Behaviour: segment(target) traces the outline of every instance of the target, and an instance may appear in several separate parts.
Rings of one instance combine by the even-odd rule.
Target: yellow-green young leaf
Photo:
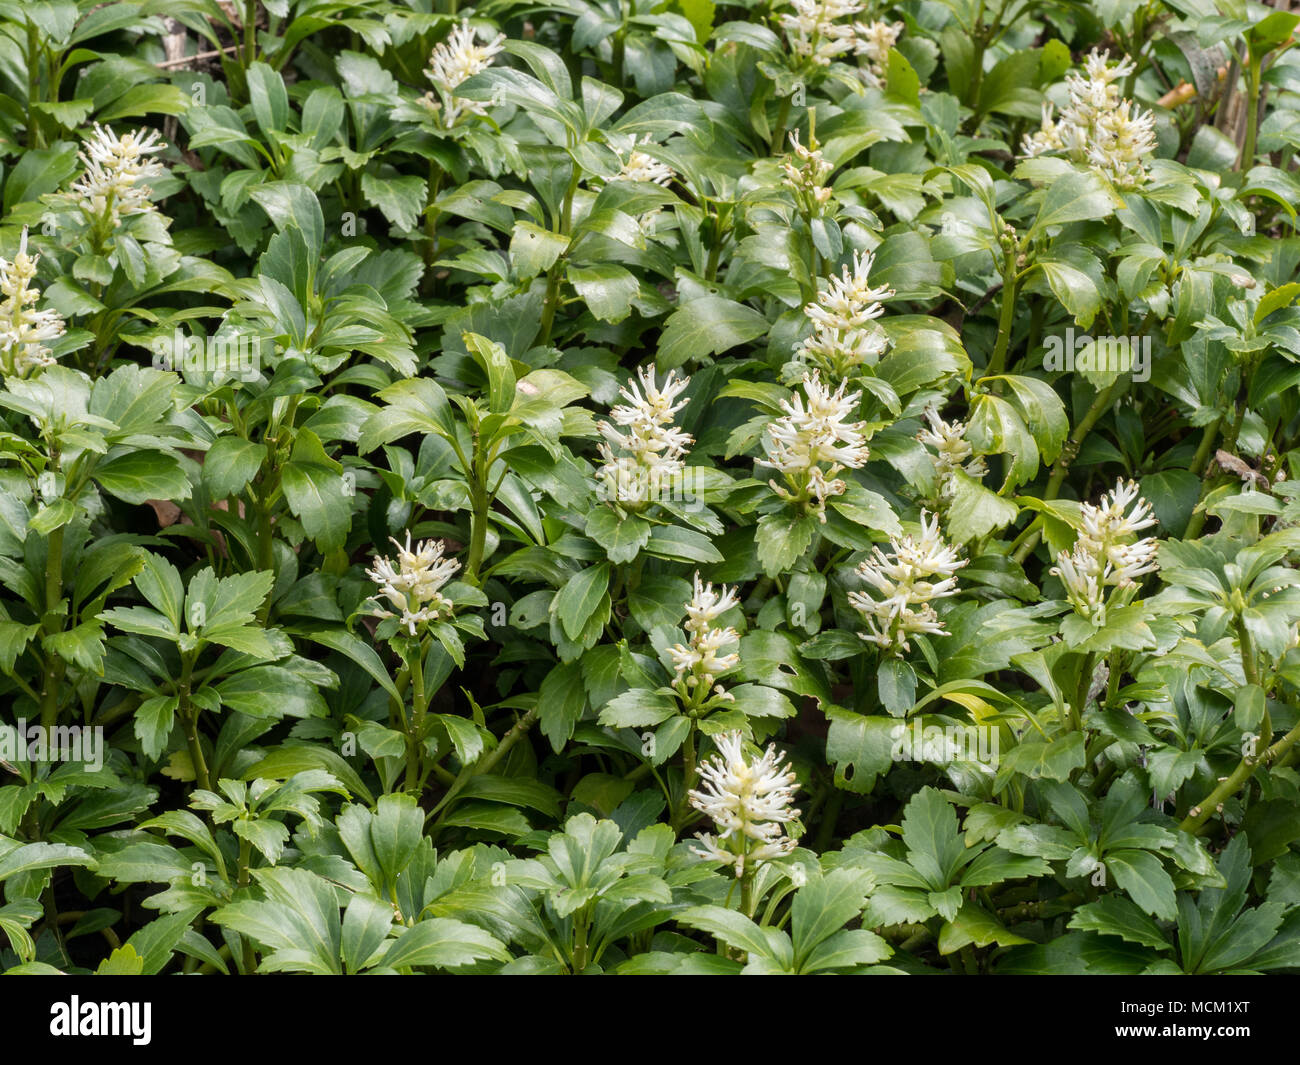
[[[1300,294],[1300,283],[1290,282],[1274,289],[1261,298],[1254,313],[1253,319],[1256,325],[1276,311],[1290,306]]]
[[[123,975],[142,975],[144,968],[144,958],[128,943],[114,949],[111,954],[100,963],[96,970],[96,974],[114,976]]]

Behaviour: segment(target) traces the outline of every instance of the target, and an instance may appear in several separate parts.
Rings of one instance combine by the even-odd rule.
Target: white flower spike
[[[1054,120],[1052,105],[1044,103],[1041,128],[1023,140],[1023,153],[1031,158],[1050,151],[1065,151],[1076,163],[1086,163],[1121,189],[1141,186],[1146,180],[1146,162],[1156,147],[1154,113],[1141,111],[1130,102],[1121,98],[1118,82],[1133,72],[1134,64],[1127,59],[1114,63],[1094,49],[1085,62],[1085,73],[1071,72],[1066,79],[1069,101],[1059,120]]]
[[[85,142],[79,156],[85,165],[83,176],[72,185],[72,191],[80,197],[82,210],[91,217],[103,219],[115,230],[124,217],[154,211],[150,187],[141,183],[166,174],[166,168],[151,156],[165,147],[157,132],[141,130],[116,136],[104,126],[95,124],[92,136]]]
[[[689,377],[677,378],[676,371],[670,371],[661,386],[656,384],[654,366],[639,369],[636,379],[623,388],[620,393],[627,402],[610,409],[610,421],[601,421],[597,426],[604,439],[597,447],[604,464],[597,472],[603,496],[631,509],[640,509],[680,475],[684,467],[684,458],[693,438],[674,424],[675,416],[688,402],[676,400],[689,384]]]
[[[465,100],[456,96],[455,91],[464,81],[490,67],[496,55],[502,51],[506,36],[500,33],[488,43],[478,44],[475,30],[466,19],[453,29],[446,40],[435,47],[431,55],[426,75],[439,91],[442,98],[443,122],[447,128],[454,126],[467,115],[487,115],[486,107],[479,102]]]
[[[863,432],[865,423],[848,421],[861,399],[861,392],[847,394],[845,381],[833,391],[822,382],[818,372],[814,371],[803,379],[804,396],[795,391],[791,399],[781,401],[782,416],[767,425],[768,457],[757,464],[774,467],[786,476],[788,488],[769,482],[777,493],[787,500],[810,505],[824,523],[826,499],[845,492],[846,484],[834,476],[843,469],[863,467],[869,455]]]
[[[740,634],[733,628],[714,628],[712,622],[740,603],[735,590],[721,585],[716,593],[711,583],[703,583],[697,571],[694,578],[693,596],[685,605],[688,618],[684,626],[688,635],[688,645],[677,644],[668,651],[674,662],[676,673],[675,684],[686,686],[688,698],[700,691],[711,691],[717,697],[732,699],[716,681],[717,677],[735,668],[740,662],[739,653],[717,654],[721,649],[737,642]]]
[[[922,511],[920,540],[908,536],[890,541],[891,552],[887,554],[874,546],[872,556],[859,564],[856,574],[883,596],[880,600],[864,592],[854,591],[848,594],[848,601],[862,616],[868,630],[859,636],[893,653],[910,651],[908,635],[915,633],[942,635],[946,633],[931,603],[935,600],[954,596],[958,591],[957,571],[968,564],[968,560],[960,559],[956,548],[943,542],[937,515],[930,518]]]
[[[368,576],[381,589],[375,599],[384,598],[401,613],[380,608],[373,611],[376,617],[398,617],[413,637],[419,625],[431,621],[445,620],[453,614],[454,603],[441,594],[441,590],[460,568],[458,560],[444,557],[444,541],[426,540],[412,548],[409,530],[404,545],[392,538],[398,556],[396,565],[386,557],[376,557],[373,569],[366,570]]]
[[[36,310],[34,306],[40,298],[40,291],[33,286],[39,257],[27,254],[28,230],[24,227],[13,263],[0,258],[0,331],[0,372],[7,377],[26,377],[55,362],[44,342],[56,339],[65,333],[65,322],[53,309]]]
[[[701,788],[687,793],[692,806],[713,820],[718,834],[698,833],[699,846],[691,849],[700,857],[733,865],[738,878],[769,860],[791,853],[797,841],[786,835],[784,826],[798,818],[800,811],[791,807],[797,787],[797,775],[782,765],[783,757],[772,744],[761,758],[752,762],[744,756],[742,734],[734,732],[715,737],[718,755],[700,764]]]

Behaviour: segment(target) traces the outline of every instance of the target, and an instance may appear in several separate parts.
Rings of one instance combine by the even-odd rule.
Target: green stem
[[[1014,321],[1016,286],[1016,264],[1014,251],[1009,251],[1003,273],[1003,286],[997,338],[994,349],[988,364],[985,376],[998,376],[1004,371]]]
[[[65,526],[61,526],[50,533],[47,545],[47,554],[45,595],[46,611],[43,628],[48,636],[63,630],[63,619],[60,609],[63,597],[63,559]],[[47,730],[55,725],[58,715],[60,690],[65,670],[64,660],[56,653],[51,651],[47,660],[41,706],[41,724]]]
[[[578,974],[584,971],[587,966],[589,947],[588,943],[589,919],[585,906],[575,916],[575,939],[573,955],[573,974]]]
[[[781,97],[776,119],[769,142],[769,154],[775,154],[781,151],[783,139],[785,135],[785,128],[788,120],[791,104],[792,95],[788,94]]]
[[[559,291],[562,271],[566,263],[566,254],[562,253],[548,271],[546,296],[544,301],[539,336],[536,342],[537,346],[545,346],[550,340],[559,299]],[[581,174],[576,162],[573,166],[571,179],[563,201],[558,233],[568,237],[572,226],[572,206]]]
[[[533,708],[517,721],[494,750],[476,762],[464,767],[431,812],[430,817],[447,807],[472,777],[489,773],[524,735],[529,731],[538,718],[538,708]]]
[[[1233,772],[1216,786],[1211,793],[1190,809],[1187,816],[1179,826],[1180,830],[1196,834],[1226,800],[1237,793],[1247,782],[1261,762],[1275,761],[1289,749],[1300,736],[1300,724],[1298,724],[1276,744],[1253,756],[1244,757]],[[1260,738],[1265,744],[1271,737],[1271,719],[1266,710]]]
[[[238,888],[246,888],[250,885],[251,842],[241,837],[239,847],[238,874],[237,884]],[[244,974],[252,974],[257,966],[256,957],[252,941],[248,936],[244,934],[242,954]]]
[[[417,645],[416,652],[408,663],[411,679],[413,712],[408,739],[408,744],[405,789],[408,793],[418,795],[425,777],[421,770],[423,759],[423,732],[428,703],[424,682],[423,663],[425,648],[423,642]]]
[[[687,736],[682,746],[683,768],[682,793],[676,814],[673,819],[674,830],[678,832],[684,827],[690,807],[689,792],[694,789],[697,777],[697,763],[695,737],[697,723],[692,719]]]
[[[1246,73],[1247,79],[1247,99],[1246,131],[1238,170],[1247,171],[1254,165],[1261,87],[1261,60],[1253,57],[1248,64]]]
[[[245,73],[256,57],[256,28],[257,6],[256,0],[246,0],[244,12],[244,39],[241,54],[241,63]]]
[[[194,660],[193,655],[184,655],[182,659],[182,672],[178,692],[178,704],[177,711],[185,727],[188,746],[195,775],[196,784],[203,790],[211,790],[209,772],[202,748],[198,727],[200,710],[192,705],[191,696],[191,685]]]

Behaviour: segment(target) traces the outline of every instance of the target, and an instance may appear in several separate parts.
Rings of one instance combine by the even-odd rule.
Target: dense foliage
[[[0,2],[0,784],[0,969],[13,972],[1224,973],[1300,969],[1300,311],[1298,15],[1242,0],[489,0],[466,12],[443,0],[129,0]]]

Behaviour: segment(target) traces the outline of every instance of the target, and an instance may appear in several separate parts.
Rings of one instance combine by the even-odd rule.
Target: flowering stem
[[[769,141],[769,154],[775,153],[780,150],[782,141],[785,135],[785,128],[791,105],[792,95],[785,95],[781,99],[771,137]]]
[[[683,759],[683,777],[682,792],[679,806],[673,821],[674,829],[680,832],[687,822],[690,807],[689,793],[695,786],[697,778],[697,755],[695,742],[696,724],[692,718],[688,734],[682,745]]]
[[[198,731],[198,722],[199,710],[191,704],[191,681],[194,663],[193,654],[182,656],[182,673],[179,686],[177,711],[185,727],[188,746],[197,786],[204,790],[210,790],[211,786],[209,774]]]
[[[1254,165],[1259,114],[1259,102],[1261,90],[1261,59],[1252,57],[1246,69],[1247,95],[1246,131],[1238,169],[1244,171],[1248,170]]]
[[[548,272],[546,293],[544,301],[540,330],[537,345],[543,346],[549,343],[553,327],[555,314],[559,300],[560,275],[566,261],[566,255],[562,252]],[[581,174],[576,162],[573,166],[571,179],[563,201],[558,232],[566,237],[571,230],[573,202]]]
[[[424,643],[416,644],[414,655],[408,653],[408,667],[411,679],[413,713],[408,735],[407,761],[405,783],[405,790],[412,794],[418,794],[424,780],[421,772],[423,729],[428,701],[425,690],[423,669]]]
[[[241,57],[242,68],[246,72],[255,58],[256,46],[256,35],[257,0],[246,0],[243,19],[244,41]]]
[[[51,532],[47,542],[46,587],[46,612],[43,624],[47,635],[61,631],[64,625],[60,609],[62,601],[63,579],[63,555],[65,527],[61,526]],[[41,719],[43,727],[48,728],[54,725],[57,718],[59,689],[61,684],[64,670],[63,658],[51,650],[48,658],[42,697]]]
[[[466,567],[466,580],[477,586],[479,582],[479,570],[485,549],[490,502],[485,483],[476,479],[470,486],[471,504],[471,541]]]
[[[1002,298],[997,338],[994,350],[990,358],[985,376],[996,376],[1001,374],[1004,369],[1012,331],[1015,311],[1016,279],[1016,263],[1014,250],[1008,250],[1003,275]]]

